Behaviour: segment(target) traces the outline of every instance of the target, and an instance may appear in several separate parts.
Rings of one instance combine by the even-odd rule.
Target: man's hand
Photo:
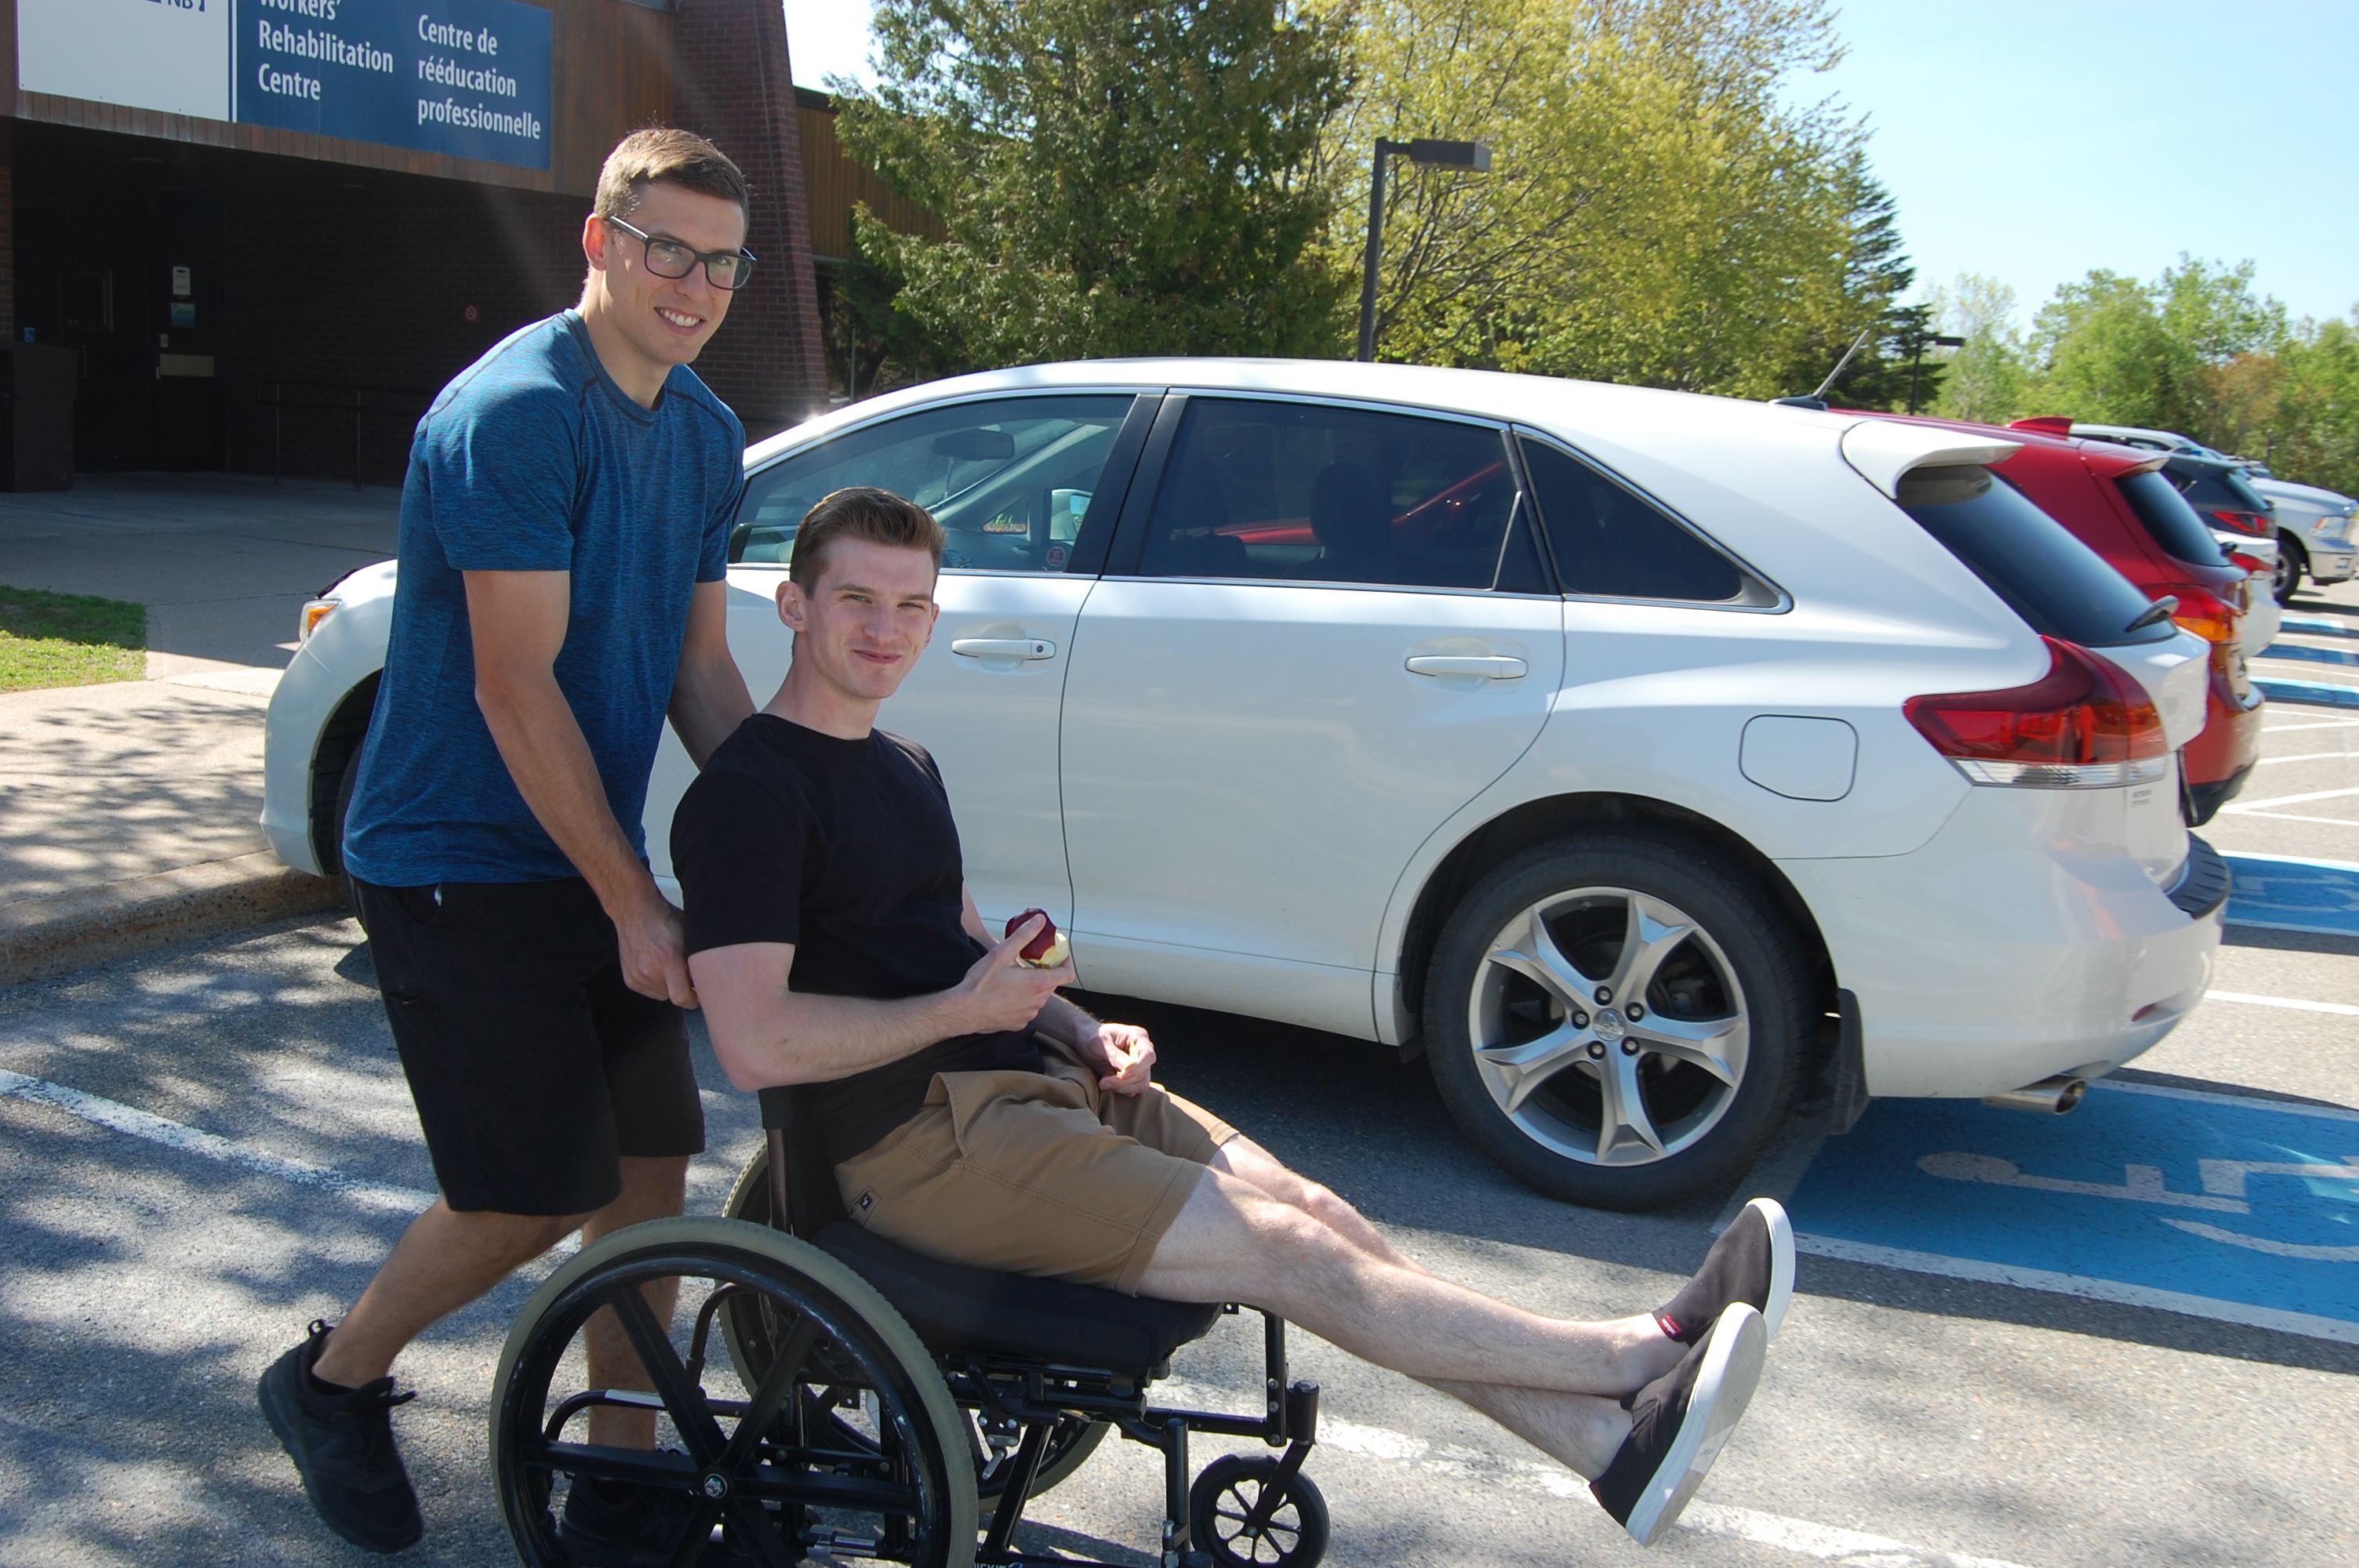
[[[1156,1050],[1146,1029],[1134,1025],[1103,1022],[1097,1024],[1093,1042],[1084,1042],[1081,1049],[1103,1071],[1099,1086],[1107,1091],[1128,1097],[1139,1095],[1151,1086]]]
[[[949,998],[961,1025],[958,1033],[981,1033],[1027,1030],[1060,986],[1071,983],[1074,977],[1071,963],[1053,968],[1038,968],[1023,963],[1019,951],[1041,929],[1038,918],[1026,922],[978,959]]]
[[[614,920],[625,982],[636,992],[692,1011],[700,1006],[684,953],[684,936],[680,912],[665,900],[650,881],[645,897],[635,903]]]

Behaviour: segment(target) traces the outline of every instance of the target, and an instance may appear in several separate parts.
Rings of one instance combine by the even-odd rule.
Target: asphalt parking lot
[[[2061,1119],[1958,1105],[1883,1103],[1840,1140],[1799,1119],[1743,1187],[1785,1194],[1806,1245],[1799,1296],[1752,1413],[1660,1560],[1716,1565],[1828,1561],[1885,1565],[2311,1564],[2359,1561],[2359,710],[2332,695],[2270,709],[2266,760],[2238,803],[2204,831],[2241,876],[2210,1000],[2170,1038]],[[316,1525],[252,1401],[253,1377],[315,1316],[340,1310],[431,1184],[355,926],[325,920],[0,992],[0,1564],[358,1562]],[[1447,1127],[1424,1071],[1348,1041],[1204,1013],[1101,1000],[1157,1030],[1169,1079],[1354,1202],[1432,1267],[1543,1311],[1603,1316],[1656,1305],[1702,1253],[1728,1194],[1654,1217],[1602,1216],[1538,1198],[1486,1163]],[[1323,1382],[1323,1445],[1310,1464],[1333,1509],[1336,1563],[1550,1563],[1638,1560],[1571,1476],[1440,1396],[1299,1336],[1296,1371]],[[403,1364],[421,1397],[396,1416],[430,1529],[408,1563],[492,1564],[511,1560],[486,1476],[484,1399],[501,1340],[533,1281],[520,1278],[430,1334]],[[1154,1456],[1114,1444],[1038,1509],[1038,1545],[1083,1547],[1146,1563],[1158,1506]],[[712,1150],[696,1167],[690,1209],[710,1214],[758,1136],[754,1112],[702,1055]],[[1258,1341],[1234,1324],[1183,1355],[1177,1375],[1203,1399],[1253,1402]],[[2359,594],[2347,588],[2299,599],[2284,646],[2359,651]],[[2264,677],[2359,689],[2359,669],[2282,654],[2257,666]]]

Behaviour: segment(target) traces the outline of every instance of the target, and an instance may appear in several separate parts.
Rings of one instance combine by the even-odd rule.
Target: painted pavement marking
[[[415,1212],[435,1202],[435,1194],[357,1179],[328,1167],[279,1156],[112,1100],[0,1068],[0,1094],[60,1109],[93,1125],[303,1186],[340,1194],[372,1206]],[[1743,1541],[1826,1562],[1872,1561],[1880,1568],[2019,1568],[2006,1562],[1921,1548],[1870,1534],[1734,1507],[1698,1502],[1685,1509],[1678,1528]],[[1437,1450],[1428,1441],[1384,1428],[1363,1426],[1330,1417],[1321,1421],[1321,1444],[1365,1455],[1567,1498],[1586,1493],[1586,1484],[1562,1468],[1451,1445]],[[1176,1379],[1164,1385],[1174,1398],[1188,1399],[1191,1386]]]
[[[0,1094],[60,1109],[93,1125],[303,1186],[340,1194],[370,1207],[415,1214],[433,1205],[437,1195],[397,1185],[358,1179],[333,1169],[277,1155],[109,1099],[0,1068]]]
[[[2359,864],[2293,857],[2240,854],[2226,856],[2233,876],[2225,922],[2231,925],[2333,935],[2359,935]]]
[[[2251,684],[2271,701],[2340,707],[2359,707],[2359,687],[2321,682],[2255,678]]]
[[[2266,647],[2258,656],[2262,658],[2317,663],[2348,666],[2359,665],[2359,654],[2342,649],[2314,648],[2302,645],[2277,643]]]
[[[2071,1118],[2037,1118],[1961,1100],[1877,1100],[1848,1135],[1824,1142],[1789,1202],[1799,1249],[1821,1256],[2160,1310],[2359,1345],[2359,1111],[2103,1079]]]
[[[2312,1011],[2347,1016],[2359,1016],[2359,1006],[2340,1003],[2310,1001],[2213,989],[2205,992],[2207,1000]]]

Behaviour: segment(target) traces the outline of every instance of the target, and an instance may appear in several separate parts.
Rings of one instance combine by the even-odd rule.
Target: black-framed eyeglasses
[[[603,222],[642,242],[647,270],[655,276],[669,279],[686,278],[701,261],[712,286],[727,292],[741,288],[751,276],[757,259],[743,249],[701,253],[679,241],[651,235],[620,218],[609,216]]]

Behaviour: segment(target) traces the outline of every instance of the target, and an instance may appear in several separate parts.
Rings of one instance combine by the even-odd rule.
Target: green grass
[[[0,585],[0,692],[145,679],[146,612],[144,605],[92,596],[66,595]]]

